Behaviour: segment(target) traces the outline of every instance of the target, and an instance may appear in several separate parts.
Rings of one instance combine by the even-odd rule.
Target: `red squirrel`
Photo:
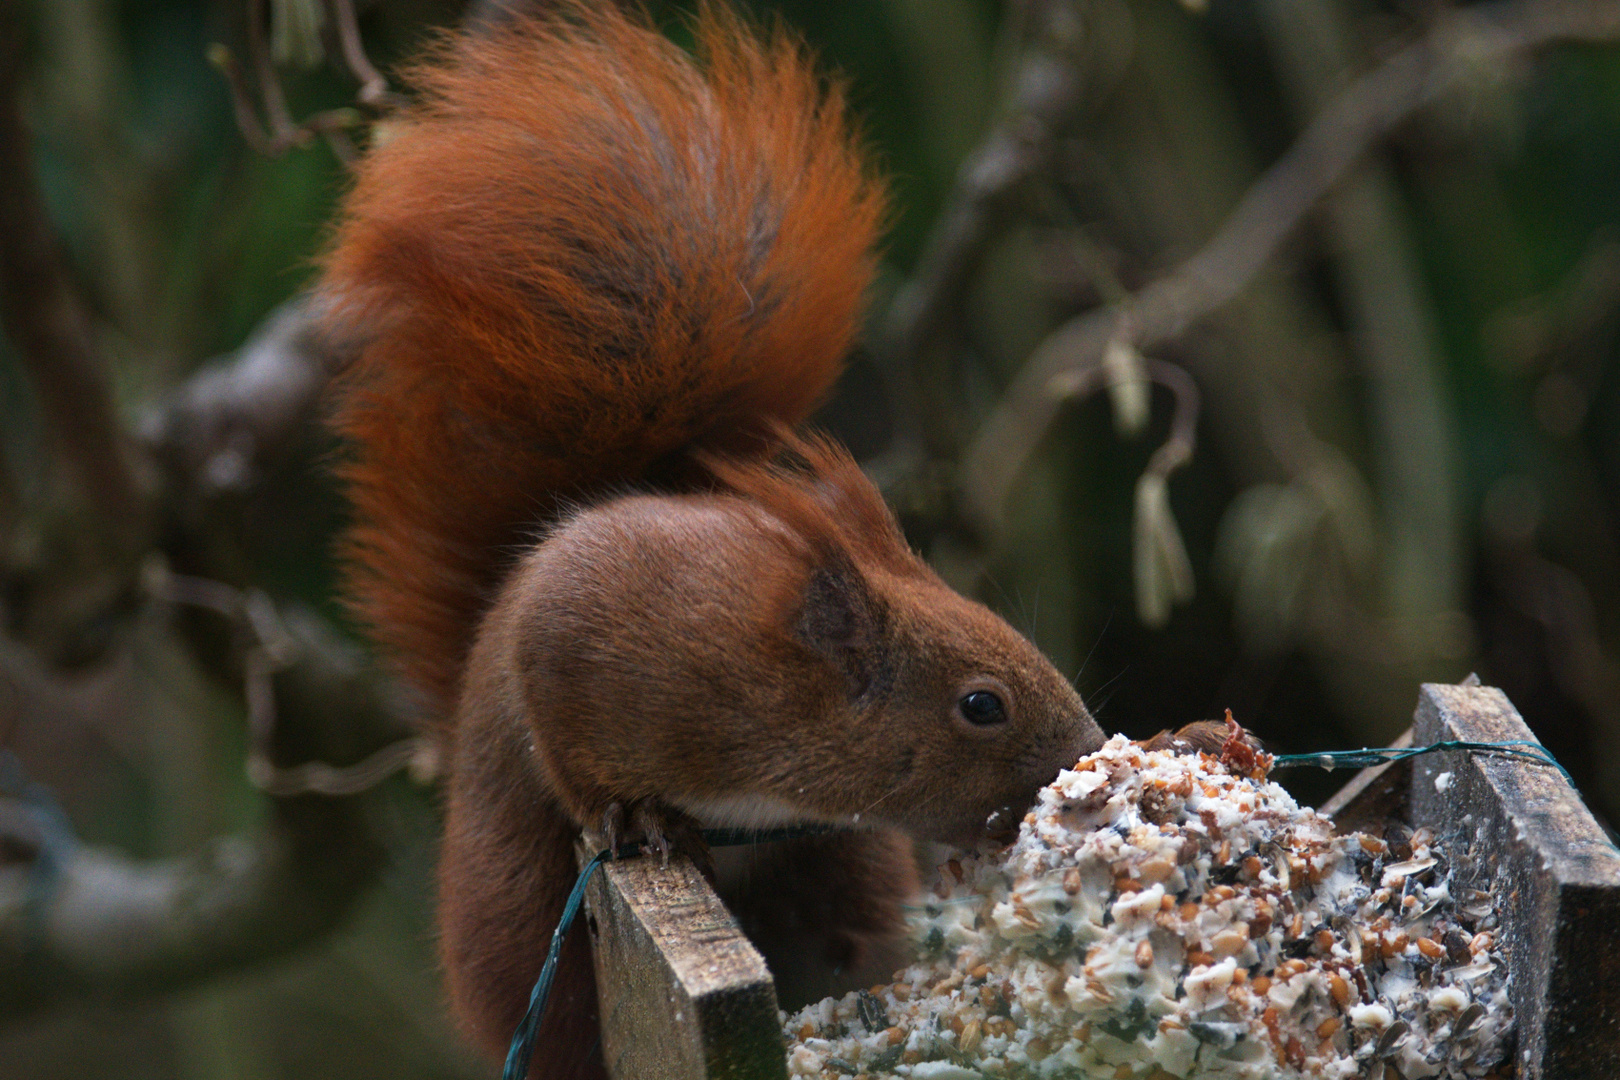
[[[789,995],[818,995],[889,971],[915,875],[912,840],[963,841],[1104,739],[1073,688],[1030,643],[987,609],[952,592],[907,546],[891,513],[847,452],[824,438],[793,434],[838,378],[871,276],[885,193],[849,127],[841,90],[818,77],[803,45],[707,4],[695,21],[696,58],[665,39],[645,17],[573,1],[482,35],[447,37],[407,74],[418,97],[358,166],[322,269],[326,329],[356,357],[335,384],[334,425],[352,448],[341,470],[355,511],[347,542],[347,596],[435,721],[449,788],[438,881],[440,950],[453,1010],[472,1038],[498,1059],[519,1021],[575,870],[573,843],[583,826],[666,846],[701,825],[839,824],[851,832],[751,850],[745,876],[722,890]],[[584,934],[567,945],[532,1075],[599,1077],[593,978]]]

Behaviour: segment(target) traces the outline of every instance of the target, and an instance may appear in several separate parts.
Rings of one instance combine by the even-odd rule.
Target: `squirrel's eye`
[[[1004,722],[1007,718],[1005,707],[1000,697],[991,692],[980,690],[967,694],[960,699],[958,707],[964,718],[975,725],[989,725]]]

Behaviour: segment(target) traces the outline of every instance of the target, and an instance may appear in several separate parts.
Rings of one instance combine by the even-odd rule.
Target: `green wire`
[[[503,1071],[503,1080],[523,1080],[527,1076],[535,1036],[546,1006],[561,948],[582,904],[586,887],[593,874],[605,861],[617,854],[613,851],[605,849],[593,857],[582,870],[565,904],[557,927],[554,933],[539,977],[532,991],[528,1008],[511,1042]]]
[[[1571,786],[1576,787],[1569,773],[1543,745],[1527,740],[1512,740],[1500,742],[1481,742],[1448,740],[1420,747],[1392,748],[1371,748],[1313,753],[1278,755],[1273,760],[1273,768],[1314,766],[1329,770],[1341,767],[1361,768],[1390,763],[1429,753],[1456,750],[1498,754],[1554,767]]]

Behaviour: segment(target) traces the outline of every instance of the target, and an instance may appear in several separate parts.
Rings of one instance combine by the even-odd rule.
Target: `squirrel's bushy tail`
[[[848,128],[841,92],[818,77],[802,46],[781,32],[762,35],[712,4],[696,20],[696,60],[612,4],[565,3],[548,15],[517,21],[491,35],[450,37],[408,75],[420,98],[361,164],[325,261],[321,291],[329,330],[358,357],[337,383],[336,427],[354,448],[342,468],[356,516],[347,540],[349,598],[440,723],[448,719],[475,624],[512,561],[567,501],[640,478],[655,461],[688,446],[724,446],[742,426],[802,420],[838,377],[868,281],[884,197]]]

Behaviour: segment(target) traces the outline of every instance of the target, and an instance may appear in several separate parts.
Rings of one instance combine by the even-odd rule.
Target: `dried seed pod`
[[[1475,1001],[1462,1012],[1452,1026],[1452,1038],[1459,1038],[1465,1035],[1486,1013],[1485,1005]]]
[[[1375,1054],[1381,1058],[1387,1057],[1393,1054],[1410,1030],[1409,1024],[1404,1020],[1397,1020],[1386,1029],[1380,1038],[1375,1049]]]
[[[872,993],[860,991],[856,1000],[856,1017],[868,1032],[880,1031],[890,1026],[886,1007],[879,997]]]

